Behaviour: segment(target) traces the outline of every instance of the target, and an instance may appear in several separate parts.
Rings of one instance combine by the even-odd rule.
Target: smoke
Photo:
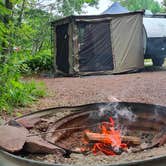
[[[112,103],[102,106],[99,107],[99,110],[93,112],[89,115],[89,119],[92,123],[96,123],[105,121],[109,121],[109,118],[112,117],[115,122],[115,124],[116,128],[118,128],[122,130],[120,131],[127,132],[127,129],[125,123],[126,121],[129,125],[129,123],[134,123],[132,122],[136,121],[137,116],[133,113],[131,107],[124,106],[123,104],[119,103]]]
[[[130,107],[125,107],[118,109],[117,103],[114,107],[113,113],[114,113],[113,119],[114,117],[116,119],[123,118],[132,122],[136,120],[136,116],[132,111]]]
[[[132,111],[130,107],[122,106],[118,103],[112,103],[114,104],[109,104],[105,106],[99,108],[98,115],[100,117],[104,117],[102,116],[106,117],[104,118],[112,116],[112,118],[116,120],[117,119],[118,119],[122,118],[132,122],[136,120],[136,116]]]

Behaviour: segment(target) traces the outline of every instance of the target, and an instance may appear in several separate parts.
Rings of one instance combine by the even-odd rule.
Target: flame
[[[100,141],[96,143],[95,142],[90,150],[96,155],[99,152],[101,152],[107,155],[111,155],[113,156],[120,153],[121,152],[127,148],[127,145],[124,143],[122,143],[121,138],[120,130],[116,130],[115,127],[114,121],[110,116],[109,121],[110,122],[102,122],[100,126],[99,125],[100,133],[92,133],[92,134],[100,137]],[[90,143],[89,141],[85,139],[83,144],[90,145]],[[88,130],[84,130],[85,134],[89,134],[91,132]],[[81,148],[85,150],[86,148]],[[87,146],[88,147],[87,149],[89,149],[89,147]]]

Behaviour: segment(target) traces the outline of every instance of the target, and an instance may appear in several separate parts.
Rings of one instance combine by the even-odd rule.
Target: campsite
[[[82,166],[86,165],[119,166],[166,166],[166,160],[166,1],[144,0],[112,0],[66,1],[28,0],[14,1],[6,0],[0,3],[0,45],[0,162],[0,166],[57,166],[66,165]]]

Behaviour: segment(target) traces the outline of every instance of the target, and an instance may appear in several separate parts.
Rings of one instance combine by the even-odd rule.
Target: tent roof
[[[73,15],[61,18],[57,20],[51,22],[51,26],[55,26],[64,24],[72,22],[73,20],[77,22],[85,21],[84,22],[94,21],[107,20],[111,18],[112,17],[116,17],[128,15],[138,14],[142,14],[143,16],[144,12],[145,11],[136,11],[134,12],[121,13],[113,14],[114,13],[110,14],[94,15]]]
[[[106,10],[101,14],[115,14],[124,13],[128,13],[129,12],[128,9],[122,6],[121,5],[120,3],[116,2],[114,3]]]

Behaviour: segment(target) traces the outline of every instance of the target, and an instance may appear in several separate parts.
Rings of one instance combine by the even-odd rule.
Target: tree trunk
[[[23,14],[24,13],[25,3],[27,1],[23,0],[20,13],[19,16],[17,25],[19,26],[17,27],[21,27]]]
[[[2,55],[5,55],[9,53],[9,46],[11,45],[7,36],[8,36],[8,34],[4,34],[4,39],[6,39],[6,41],[3,41],[2,44]],[[3,20],[2,18],[4,24],[8,29],[9,27],[9,23],[11,15],[10,14],[3,16]],[[5,1],[4,5],[7,10],[12,10],[12,6],[13,7],[11,2],[9,1],[11,0],[5,0]]]

